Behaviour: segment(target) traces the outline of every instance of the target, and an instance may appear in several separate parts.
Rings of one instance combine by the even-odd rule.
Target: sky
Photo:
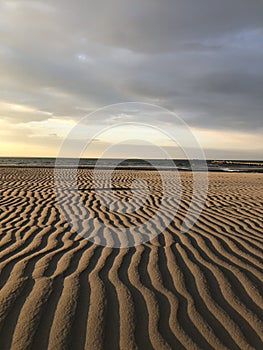
[[[75,0],[0,0],[0,156],[57,156],[62,143],[69,131],[87,115],[104,106],[131,101],[156,105],[167,109],[187,123],[208,158],[221,159],[263,159],[263,0],[146,0],[142,1],[114,0],[103,1]],[[147,141],[171,151],[172,156],[178,156],[177,150],[162,133],[158,135],[150,129],[123,127],[119,132],[113,130],[120,115],[113,116],[106,113],[97,122],[101,129],[111,121],[113,129],[92,137],[93,122],[86,118],[87,140],[93,137],[92,144],[85,155],[92,157],[101,156],[101,150],[126,139],[126,147],[116,147],[114,156],[136,156],[134,143],[128,141],[140,133],[142,141],[137,140],[137,145]],[[176,121],[166,120],[156,113],[145,117],[143,107],[135,119],[149,124],[167,130],[177,127]],[[128,107],[126,112],[122,110],[121,120],[133,120]],[[146,147],[151,157],[158,157],[151,147]]]

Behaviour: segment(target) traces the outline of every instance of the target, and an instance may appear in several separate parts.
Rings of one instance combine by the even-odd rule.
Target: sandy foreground
[[[262,253],[263,247],[263,174],[209,173],[209,192],[200,218],[188,232],[182,234],[180,229],[191,197],[192,175],[187,172],[180,173],[181,183],[181,199],[176,215],[168,227],[164,227],[162,233],[149,242],[134,247],[118,249],[94,244],[74,231],[62,215],[53,186],[53,170],[41,168],[2,168],[0,174],[0,211],[1,236],[0,240],[0,350],[57,349],[212,349],[263,349],[263,287]],[[113,185],[116,196],[124,201],[131,197],[130,185],[133,178],[144,180],[150,184],[150,192],[143,206],[134,213],[123,213],[120,204],[114,213],[108,212],[98,199],[92,183],[92,170],[79,170],[79,194],[91,216],[108,225],[119,227],[135,226],[146,221],[160,206],[159,176],[155,171],[115,171],[113,179]],[[171,172],[166,172],[166,176],[170,181],[170,197],[163,209],[170,213],[178,200],[178,187]],[[91,235],[97,233],[102,244],[108,244],[104,232],[95,225],[89,228]],[[69,208],[78,215],[78,205],[66,190],[63,194],[70,199]],[[109,194],[109,189],[103,189],[106,172],[102,170],[100,188],[105,199]],[[79,222],[79,230],[84,229]]]

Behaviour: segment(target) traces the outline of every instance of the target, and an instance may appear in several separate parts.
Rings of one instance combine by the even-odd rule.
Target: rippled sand
[[[263,174],[237,174],[209,173],[209,192],[201,217],[187,233],[181,234],[180,228],[191,197],[192,175],[187,172],[180,173],[182,188],[182,198],[174,219],[162,233],[150,242],[135,247],[119,249],[95,245],[73,231],[61,214],[53,187],[53,169],[2,168],[0,175],[1,235],[0,248],[0,349],[38,349],[176,349],[263,349],[262,297],[263,277],[262,264],[263,232]],[[123,214],[119,208],[113,213],[109,213],[101,203],[92,187],[92,170],[81,170],[79,174],[80,195],[91,216],[111,225],[122,227],[143,223],[158,209],[160,196],[158,174],[153,171],[115,171],[113,180],[116,195],[124,200],[131,196],[130,185],[133,177],[144,180],[152,186],[145,204],[133,214]],[[178,188],[172,173],[166,172],[170,182],[171,199],[165,205],[168,214],[177,200]],[[77,210],[74,198],[68,195],[73,211]],[[108,243],[103,231],[99,233],[103,244]],[[101,186],[105,175],[105,171],[101,171]],[[105,199],[109,195],[105,190]]]

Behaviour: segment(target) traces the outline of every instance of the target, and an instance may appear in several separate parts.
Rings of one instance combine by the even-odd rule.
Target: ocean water
[[[71,167],[92,168],[96,166],[103,168],[114,168],[133,169],[155,169],[153,168],[162,169],[194,170],[222,171],[229,172],[263,172],[263,161],[251,161],[229,160],[207,160],[206,162],[198,160],[194,160],[178,159],[171,160],[169,159],[150,159],[146,160],[138,159],[113,159],[107,158],[103,159],[89,158],[83,158],[79,159],[71,158],[62,158],[24,157],[0,157],[0,167],[49,167],[53,168],[54,166],[63,167]]]
[[[152,167],[170,168],[178,165],[186,168],[190,168],[190,164],[188,160],[178,160],[152,159],[147,160],[137,159],[114,159],[106,158],[102,159],[92,158],[83,158],[79,159],[71,158],[54,158],[20,157],[0,157],[0,166],[9,166],[32,167],[45,167],[64,166],[69,167],[77,165],[82,168],[91,168],[99,165],[101,167],[111,167],[115,166],[127,168],[154,168]]]

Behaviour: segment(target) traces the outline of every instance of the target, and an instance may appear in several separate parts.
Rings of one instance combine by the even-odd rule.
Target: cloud
[[[109,104],[126,101],[138,101],[152,103],[166,107],[177,113],[192,127],[226,131],[231,130],[242,132],[257,133],[262,132],[263,90],[263,2],[259,0],[197,0],[131,1],[126,0],[96,1],[79,0],[75,1],[9,0],[0,2],[0,89],[1,93],[0,116],[8,119],[10,123],[28,123],[29,128],[32,121],[40,123],[51,119],[76,120],[99,107]]]

